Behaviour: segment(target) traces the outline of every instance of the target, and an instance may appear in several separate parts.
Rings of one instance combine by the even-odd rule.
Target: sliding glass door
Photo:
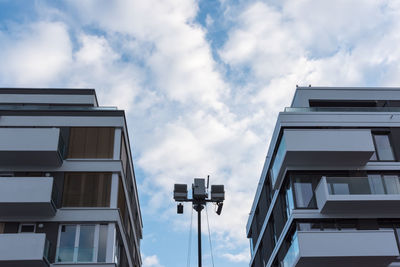
[[[105,253],[106,243],[105,236],[107,232],[107,225],[92,224],[72,225],[65,224],[67,225],[61,225],[59,231],[59,236],[57,250],[56,262],[105,262]]]

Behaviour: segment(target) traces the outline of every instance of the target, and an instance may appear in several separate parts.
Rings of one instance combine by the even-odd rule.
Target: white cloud
[[[233,262],[244,262],[248,263],[250,259],[249,255],[247,250],[245,250],[240,253],[236,254],[226,253],[222,255],[224,257]]]
[[[72,46],[67,30],[67,26],[60,22],[38,22],[28,26],[10,25],[9,31],[0,33],[0,56],[2,63],[0,66],[0,78],[3,82],[3,84],[7,84],[15,86],[38,86],[53,82],[58,78],[62,77],[63,73],[71,62]]]
[[[154,255],[150,256],[144,256],[143,261],[143,267],[162,267],[164,266],[160,264],[157,255]]]
[[[218,71],[218,67],[212,57],[210,48],[205,38],[205,30],[193,22],[198,8],[195,1],[182,0],[178,1],[148,0],[150,1],[118,1],[114,2],[104,1],[86,1],[84,5],[77,4],[76,8],[87,22],[100,25],[110,33],[121,33],[131,35],[139,45],[139,53],[145,54],[144,63],[152,75],[151,82],[159,91],[165,93],[169,100],[185,103],[189,102],[194,105],[199,104],[211,107],[215,109],[222,109],[224,106],[221,99],[229,90]],[[71,1],[72,6],[76,4]]]

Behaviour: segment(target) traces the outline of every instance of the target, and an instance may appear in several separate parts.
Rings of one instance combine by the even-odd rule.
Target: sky
[[[144,227],[141,248],[144,267],[169,267],[190,266],[197,266],[196,216],[191,227],[191,208],[186,203],[184,215],[178,215],[172,197],[173,183],[193,183],[193,178],[210,176],[210,184],[225,184],[226,199],[221,216],[216,215],[211,204],[208,210],[214,265],[220,267],[248,266],[250,254],[245,228],[278,112],[290,105],[296,86],[400,86],[400,1],[378,0],[245,0],[88,0],[44,1],[0,0],[0,87],[96,88],[100,105],[117,107],[126,111]],[[212,267],[212,262],[205,212],[203,212],[203,267]]]

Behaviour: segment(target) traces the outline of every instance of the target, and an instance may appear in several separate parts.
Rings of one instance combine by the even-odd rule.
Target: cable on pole
[[[209,224],[208,213],[207,205],[205,205],[206,213],[207,222],[208,228],[209,242],[210,246],[210,250],[211,256],[212,266],[214,267],[213,251],[212,247],[211,236],[210,228]]]
[[[187,267],[190,267],[191,252],[192,234],[192,230],[193,214],[193,209],[190,210],[192,210],[191,213],[190,227],[189,232],[189,241],[188,248],[187,263]]]

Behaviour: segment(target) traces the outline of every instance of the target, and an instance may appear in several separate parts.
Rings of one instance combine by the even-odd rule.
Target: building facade
[[[313,267],[354,266],[375,267],[400,266],[399,250],[400,240],[400,88],[343,88],[297,87],[291,106],[279,114],[270,145],[246,229],[251,248],[251,258],[250,267]]]
[[[102,107],[98,105],[95,91],[91,89],[10,89],[2,88],[0,92],[0,267],[46,267],[50,266],[77,267],[81,266],[126,267],[141,267],[140,242],[142,235],[142,221],[124,111],[113,108]]]

